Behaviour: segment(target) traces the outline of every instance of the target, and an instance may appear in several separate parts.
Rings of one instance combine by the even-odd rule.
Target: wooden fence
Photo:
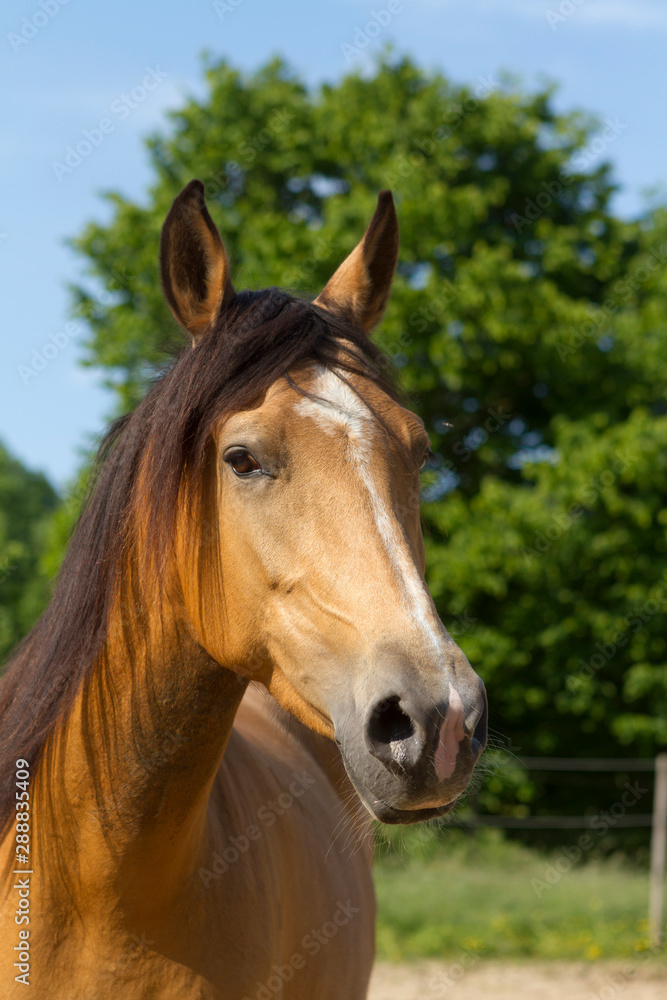
[[[651,828],[648,919],[650,940],[653,947],[662,947],[665,941],[664,926],[664,890],[667,855],[667,753],[663,753],[654,758],[570,758],[524,757],[514,761],[527,769],[536,771],[619,772],[637,771],[654,772],[655,780],[652,812],[643,814],[625,814],[614,817],[614,828]],[[508,829],[588,829],[594,816],[549,816],[515,817],[486,815],[453,821],[467,828],[488,827]]]

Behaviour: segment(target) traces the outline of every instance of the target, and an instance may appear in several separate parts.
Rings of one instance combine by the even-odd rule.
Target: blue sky
[[[103,4],[72,0],[7,0],[0,14],[1,156],[3,185],[0,203],[0,282],[3,310],[0,380],[0,439],[30,467],[45,471],[56,485],[63,486],[79,464],[82,448],[102,430],[113,403],[100,386],[100,374],[80,367],[82,329],[69,328],[67,284],[80,276],[80,263],[63,243],[90,218],[107,218],[98,192],[112,188],[140,200],[150,178],[142,137],[163,123],[165,110],[178,106],[187,94],[203,94],[200,55],[204,49],[250,71],[279,52],[311,83],[337,79],[354,65],[370,65],[372,54],[387,43],[458,81],[494,80],[501,69],[517,74],[529,88],[545,77],[559,82],[558,109],[585,108],[625,125],[606,152],[623,187],[616,201],[616,211],[627,217],[643,210],[646,190],[659,190],[666,202],[667,128],[665,119],[667,8],[665,0],[401,0],[379,0],[301,0],[279,4],[265,0],[123,0]],[[64,160],[66,148],[84,138],[84,129],[98,141],[88,156],[59,178],[52,163]],[[42,372],[26,377],[26,369],[39,367],[39,356],[46,361]],[[106,133],[93,132],[104,117],[112,124]]]

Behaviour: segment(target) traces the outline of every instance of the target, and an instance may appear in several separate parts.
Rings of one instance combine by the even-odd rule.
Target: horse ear
[[[223,309],[236,298],[229,274],[229,262],[219,233],[205,205],[204,186],[200,180],[192,180],[174,200],[162,229],[160,251],[160,268],[165,297],[176,319],[192,336],[194,345]]]
[[[391,191],[386,190],[379,193],[377,208],[362,240],[339,267],[318,297],[314,300],[316,304],[341,315],[366,331],[370,331],[380,319],[388,302],[392,281],[398,258],[399,236],[398,223]]]

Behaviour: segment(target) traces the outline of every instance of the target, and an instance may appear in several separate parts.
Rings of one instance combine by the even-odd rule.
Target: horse
[[[0,856],[4,880],[0,958],[2,997],[14,998],[30,983],[41,1000],[274,1000],[362,1000],[367,994],[374,952],[375,905],[371,873],[372,823],[410,824],[447,814],[464,790],[487,740],[487,711],[484,685],[443,625],[427,588],[419,506],[419,471],[431,453],[423,421],[402,404],[382,354],[369,335],[386,307],[398,257],[398,224],[391,192],[383,191],[364,235],[312,303],[274,289],[235,292],[224,244],[205,204],[203,183],[192,180],[175,199],[161,230],[160,265],[165,300],[192,342],[154,383],[134,412],[115,421],[102,445],[92,487],[67,552],[50,605],[14,655],[0,689]]]

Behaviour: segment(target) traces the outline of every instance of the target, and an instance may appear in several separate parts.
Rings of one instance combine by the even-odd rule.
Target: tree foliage
[[[76,308],[89,319],[88,363],[100,367],[117,391],[120,410],[136,404],[154,367],[161,365],[181,338],[162,301],[156,258],[160,227],[173,197],[192,177],[200,177],[232,260],[237,288],[279,285],[305,295],[316,293],[360,236],[381,188],[393,188],[401,226],[401,260],[393,297],[378,337],[400,370],[402,385],[427,423],[437,458],[424,483],[430,583],[440,612],[488,684],[493,729],[523,753],[573,755],[651,754],[667,742],[667,657],[663,622],[667,601],[667,436],[666,215],[658,210],[634,222],[619,221],[610,206],[615,184],[599,150],[621,140],[622,123],[555,113],[551,89],[527,95],[511,82],[459,86],[404,59],[385,57],[370,77],[356,73],[311,91],[279,60],[246,77],[224,61],[207,64],[207,94],[172,114],[169,127],[147,141],[155,181],[141,205],[113,192],[106,196],[114,214],[108,226],[92,222],[74,242],[90,268],[90,284],[74,290]],[[484,792],[486,807],[517,812],[539,807],[539,784],[516,780],[516,795],[496,796],[498,781]]]
[[[9,651],[27,632],[42,609],[46,596],[40,562],[45,545],[50,512],[55,510],[58,500],[56,494],[43,475],[29,471],[0,444],[0,664],[4,661]]]

